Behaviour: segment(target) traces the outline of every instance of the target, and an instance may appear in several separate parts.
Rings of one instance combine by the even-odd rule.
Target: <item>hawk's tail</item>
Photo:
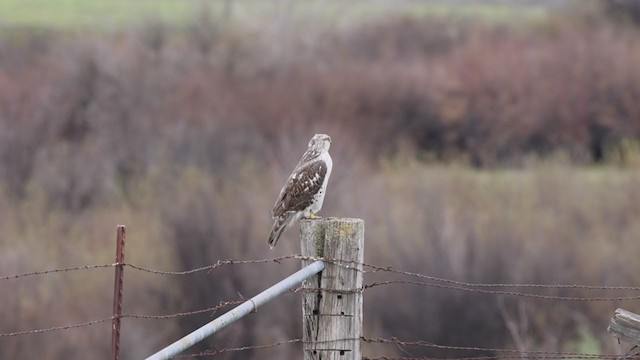
[[[288,212],[275,219],[274,223],[271,230],[268,240],[268,243],[271,249],[276,245],[280,237],[284,231],[293,221],[295,216],[295,212]]]

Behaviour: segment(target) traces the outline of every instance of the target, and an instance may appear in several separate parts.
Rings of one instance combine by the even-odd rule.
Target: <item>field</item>
[[[391,14],[408,14],[421,17],[476,18],[499,22],[514,22],[524,20],[540,20],[547,17],[548,10],[546,6],[533,4],[519,6],[515,9],[511,6],[498,3],[475,4],[464,6],[454,5],[445,1],[409,1],[393,2],[381,0],[367,1],[307,1],[303,5],[288,1],[260,0],[239,1],[167,0],[141,0],[133,2],[124,0],[94,0],[90,1],[74,0],[51,1],[43,0],[0,0],[0,26],[7,28],[75,29],[84,28],[109,30],[138,25],[142,22],[161,22],[165,24],[181,26],[189,23],[195,15],[205,9],[215,17],[222,16],[231,16],[234,20],[242,22],[261,21],[286,13],[299,21],[305,21],[311,18],[338,24],[353,24],[354,19],[362,20],[379,18]]]
[[[10,30],[0,36],[0,277],[37,270],[113,262],[115,224],[127,224],[127,263],[160,270],[188,270],[226,259],[262,259],[299,253],[297,227],[287,232],[272,252],[266,244],[271,208],[282,185],[314,133],[325,132],[332,136],[333,173],[322,214],[365,219],[365,262],[464,282],[634,286],[639,283],[640,191],[640,34],[637,26],[602,9],[497,8],[502,4],[463,6],[450,15],[441,4],[429,3],[429,17],[416,8],[385,18],[386,8],[366,7],[359,2],[306,10],[328,14],[301,23],[291,14],[272,21],[238,8],[231,13],[244,21],[223,22],[214,12],[189,15],[200,2],[144,1],[130,2],[62,2],[44,17],[45,3],[30,0],[21,2],[0,1],[1,22]],[[445,345],[611,354],[622,350],[605,331],[609,319],[618,306],[637,312],[637,301],[561,301],[404,286],[372,288],[365,293],[365,336],[427,341]],[[113,283],[111,268],[2,280],[0,334],[82,322],[110,317]],[[159,315],[210,308],[223,301],[245,299],[297,269],[296,261],[223,267],[212,272],[179,277],[125,269],[124,313]],[[106,356],[109,351],[109,322],[86,327],[36,335],[0,337],[0,358],[81,359]],[[288,294],[193,351],[272,343],[300,337],[299,294]],[[211,319],[208,313],[165,319],[123,319],[122,358],[142,358]],[[219,355],[225,359],[298,358],[299,345]],[[638,293],[552,287],[540,290],[543,295],[573,297],[631,297]],[[411,356],[479,356],[478,351],[455,352],[412,347]],[[369,357],[407,355],[398,347],[368,344],[364,351]],[[501,11],[522,14],[533,21],[515,22]],[[365,276],[366,283],[390,279],[377,273]],[[347,7],[368,21],[349,21]],[[493,15],[472,15],[482,8]]]

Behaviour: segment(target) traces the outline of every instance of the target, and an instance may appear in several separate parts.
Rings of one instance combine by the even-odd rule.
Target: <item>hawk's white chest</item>
[[[312,203],[306,210],[304,216],[308,216],[311,213],[315,214],[319,212],[323,204],[324,199],[326,194],[327,185],[331,174],[332,168],[333,163],[330,155],[327,151],[320,155],[317,161],[322,161],[326,164],[327,170],[320,189],[313,197]]]

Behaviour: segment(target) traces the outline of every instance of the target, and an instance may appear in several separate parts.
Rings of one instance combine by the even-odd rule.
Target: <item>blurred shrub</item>
[[[637,24],[640,23],[640,4],[638,1],[630,0],[604,0],[605,8],[608,11],[612,14],[625,20],[631,21]]]
[[[9,56],[0,57],[0,137],[0,176],[16,196],[21,196],[34,174],[34,164],[65,142],[70,149],[96,147],[103,156],[101,181],[92,181],[92,193],[101,194],[104,189],[126,188],[128,178],[145,174],[164,162],[190,163],[210,168],[228,160],[217,155],[228,143],[244,155],[267,159],[263,144],[280,142],[283,137],[329,128],[350,134],[351,140],[372,159],[394,153],[407,144],[442,161],[465,159],[477,166],[516,166],[532,155],[545,157],[561,151],[577,163],[604,162],[608,149],[618,147],[622,141],[638,140],[640,109],[635,99],[640,95],[640,80],[636,65],[640,59],[640,39],[634,30],[616,27],[605,21],[583,24],[579,18],[553,21],[543,27],[517,31],[500,26],[406,18],[371,24],[346,32],[328,32],[318,25],[281,44],[276,54],[269,44],[279,33],[259,32],[228,23],[222,24],[204,15],[178,36],[160,23],[142,27],[132,35],[53,40],[48,46],[17,46],[7,41],[2,47],[13,46]]]
[[[184,29],[170,29],[156,23],[122,34],[36,35],[48,41],[0,37],[0,187],[1,271],[11,273],[64,264],[111,262],[113,253],[109,224],[133,223],[130,261],[162,269],[189,269],[227,258],[264,258],[273,199],[313,132],[328,132],[334,139],[335,171],[323,213],[339,216],[359,216],[367,220],[367,262],[466,281],[485,282],[584,283],[620,285],[637,283],[638,207],[637,144],[640,140],[640,72],[640,38],[634,29],[615,26],[604,20],[558,19],[537,27],[515,28],[414,18],[394,19],[341,32],[318,25],[295,28],[283,21],[277,26],[253,29],[204,17]],[[399,287],[393,293],[372,288],[365,298],[366,335],[430,340],[445,344],[562,350],[564,345],[596,342],[586,335],[609,318],[611,308],[602,304],[558,304],[434,289]],[[128,273],[125,306],[136,313],[168,313],[206,308],[253,294],[293,271],[295,263],[258,267],[231,267],[187,279],[147,278],[145,274]],[[81,277],[70,282],[24,283],[2,293],[9,315],[0,317],[0,329],[17,330],[84,321],[109,310],[110,277],[88,279]],[[203,347],[266,343],[299,337],[298,299],[290,296]],[[0,357],[88,358],[106,352],[104,328],[95,327],[80,340],[48,341],[31,354],[28,338],[2,339]],[[162,323],[127,322],[123,353],[137,359],[202,324],[204,317],[196,316]],[[485,168],[529,165],[523,170],[472,170],[466,167],[426,165],[414,159],[467,164]],[[296,231],[289,231],[273,255],[297,253]],[[588,164],[595,161],[625,166],[588,169],[564,168],[568,163]],[[298,348],[274,349],[274,357],[295,358]],[[56,311],[41,319],[38,311],[49,306]],[[56,296],[57,285],[70,291],[64,297]],[[370,349],[376,353],[394,353],[397,349]],[[567,290],[555,289],[548,294],[565,295]],[[228,357],[249,358],[252,354],[240,353]]]
[[[553,165],[540,165],[531,170],[475,172],[465,168],[424,167],[402,162],[392,164],[370,181],[370,189],[345,200],[362,206],[366,210],[358,212],[367,220],[367,261],[451,279],[484,283],[618,283],[627,281],[602,268],[607,256],[639,247],[633,240],[640,230],[633,219],[638,210],[632,206],[640,192],[633,190],[639,180],[633,171],[613,173],[608,170],[577,170]],[[369,336],[396,336],[409,339],[430,339],[435,343],[486,347],[503,346],[505,340],[521,349],[563,349],[562,344],[582,338],[581,328],[597,329],[597,324],[605,323],[611,315],[604,304],[588,304],[526,299],[508,296],[504,298],[476,293],[399,285],[393,289],[393,307],[383,300],[390,289],[374,288],[364,295]],[[566,296],[577,293],[566,289],[547,289],[543,294]],[[423,349],[408,349],[415,356],[434,355]],[[598,340],[606,353],[610,344],[605,336]],[[595,292],[581,292],[585,296],[598,296]],[[389,278],[377,273],[376,281]],[[458,352],[447,356],[463,356]]]

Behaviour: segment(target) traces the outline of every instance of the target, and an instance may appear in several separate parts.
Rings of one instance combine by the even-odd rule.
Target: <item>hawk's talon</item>
[[[322,216],[320,216],[316,215],[312,213],[308,216],[306,216],[303,218],[309,220],[322,219]]]

